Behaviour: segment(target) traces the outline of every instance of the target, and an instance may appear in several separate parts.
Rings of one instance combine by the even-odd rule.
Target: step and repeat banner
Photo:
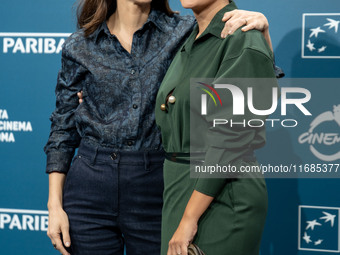
[[[260,162],[268,166],[273,166],[272,171],[295,171],[293,175],[267,179],[269,207],[261,251],[261,255],[299,255],[340,253],[340,178],[336,173],[340,170],[340,81],[340,49],[340,2],[335,0],[315,1],[300,0],[302,1],[286,0],[266,1],[236,0],[239,8],[263,12],[268,17],[277,64],[286,72],[286,78],[279,82],[285,87],[300,87],[305,89],[301,95],[305,100],[300,106],[296,105],[287,110],[285,118],[291,121],[282,121],[282,112],[277,117],[278,121],[275,126],[268,130],[268,145],[256,153]],[[45,173],[45,156],[43,149],[48,137],[50,125],[49,117],[54,108],[55,100],[54,92],[57,74],[60,67],[61,48],[65,40],[75,29],[75,2],[67,0],[49,1],[51,0],[18,1],[2,0],[0,11],[0,254],[35,254],[39,255],[58,254],[53,248],[46,234],[48,223],[47,201],[48,193],[48,177]],[[179,0],[172,0],[170,5],[184,15],[192,12],[181,8]],[[323,171],[334,173],[324,179]],[[300,115],[306,110],[311,114]]]

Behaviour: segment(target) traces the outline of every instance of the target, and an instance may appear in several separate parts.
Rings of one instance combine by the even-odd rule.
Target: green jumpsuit
[[[164,79],[157,96],[156,107],[156,121],[162,133],[162,142],[166,153],[190,153],[190,78],[275,78],[272,53],[261,33],[257,31],[243,32],[239,30],[225,39],[220,38],[220,33],[225,25],[221,20],[225,12],[236,9],[236,5],[232,2],[218,12],[202,35],[197,39],[198,28],[196,27],[175,57]],[[165,160],[164,167],[164,201],[162,219],[162,242],[161,255],[166,255],[169,242],[177,228],[193,190],[212,196],[214,200],[200,219],[198,226],[198,231],[193,242],[199,246],[207,255],[258,255],[261,238],[267,210],[267,192],[264,178],[234,178],[224,179],[190,178],[190,168],[188,164]],[[214,163],[229,163],[238,159],[241,164],[257,165],[257,162],[242,162],[241,155],[251,148],[255,149],[265,145],[265,128],[237,130],[224,128],[223,133],[217,132],[212,134],[212,140],[216,144],[201,144],[201,150],[206,152],[205,160]],[[170,93],[177,100],[171,103],[167,102]],[[223,103],[233,100],[225,96]],[[208,133],[202,130],[202,135]],[[225,114],[230,117],[231,112]]]

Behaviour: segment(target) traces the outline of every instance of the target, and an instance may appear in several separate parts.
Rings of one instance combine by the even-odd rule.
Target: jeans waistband
[[[78,150],[78,154],[87,158],[94,162],[97,161],[106,161],[118,163],[129,164],[143,163],[147,164],[151,163],[162,162],[164,161],[164,151],[124,151],[114,150],[113,148],[98,146],[91,145],[85,142],[81,142]]]

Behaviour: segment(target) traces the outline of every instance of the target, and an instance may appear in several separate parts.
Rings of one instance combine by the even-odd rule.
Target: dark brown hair
[[[99,25],[111,16],[116,10],[116,4],[117,6],[116,0],[80,0],[77,10],[77,18],[78,28],[84,28],[85,36],[89,36],[91,34],[97,29]],[[174,14],[169,5],[168,0],[153,0],[151,3],[152,8],[159,10],[165,13],[170,16]]]

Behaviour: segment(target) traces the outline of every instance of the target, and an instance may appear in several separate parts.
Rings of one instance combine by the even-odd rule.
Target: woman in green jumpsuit
[[[178,52],[165,77],[158,93],[156,105],[156,121],[162,132],[162,142],[167,155],[164,165],[164,201],[162,219],[162,244],[161,255],[185,255],[190,241],[199,246],[206,255],[258,255],[267,209],[267,192],[265,182],[262,176],[251,178],[190,178],[190,155],[190,78],[197,78],[266,78],[275,79],[272,52],[260,32],[254,31],[243,33],[239,30],[225,39],[221,39],[219,34],[223,26],[222,17],[225,12],[235,10],[236,6],[233,2],[224,0],[182,0],[182,6],[193,9],[198,25]],[[225,125],[213,130],[206,125],[196,127],[202,133],[202,139],[191,141],[199,151],[206,152],[204,158],[206,165],[213,164],[227,165],[233,163],[237,165],[257,165],[256,159],[246,160],[253,150],[263,146],[265,142],[265,127],[253,128],[231,128]],[[224,105],[231,109],[224,112],[225,119],[232,119],[232,98],[228,93],[220,94]],[[261,102],[271,101],[271,86],[276,87],[276,82],[264,82],[262,91],[270,91],[261,93]],[[243,91],[249,86],[247,80],[234,80]],[[246,109],[244,119],[260,118],[264,120],[266,116],[254,116]],[[208,113],[207,122],[211,121],[215,114]],[[208,11],[204,14],[203,5]]]

